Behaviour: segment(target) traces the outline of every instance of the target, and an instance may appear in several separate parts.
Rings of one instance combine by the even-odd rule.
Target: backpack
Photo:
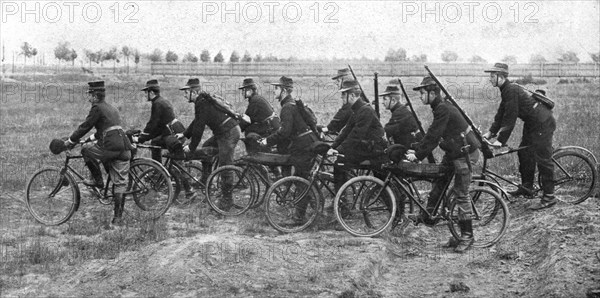
[[[298,107],[298,111],[304,121],[311,130],[318,136],[320,135],[318,130],[317,127],[317,119],[315,114],[311,108],[303,103],[302,100],[298,99],[297,101],[296,99],[296,106]]]
[[[237,119],[238,115],[231,104],[227,102],[224,98],[216,94],[204,93],[204,94],[203,98],[215,106],[216,109],[226,114],[230,117]]]

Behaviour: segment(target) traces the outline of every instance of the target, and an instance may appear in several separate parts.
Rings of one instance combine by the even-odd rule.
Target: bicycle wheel
[[[183,184],[187,182],[190,188],[190,191],[198,193],[202,193],[205,187],[204,183],[202,181],[202,163],[195,161],[186,161],[180,165],[183,171],[177,167],[171,166],[170,170],[172,177],[176,183],[175,182],[174,203],[175,203],[181,206],[187,206],[193,203],[197,196],[188,197],[185,191],[181,191],[185,189]]]
[[[165,168],[157,162],[153,160],[149,160],[140,158],[131,162],[129,173],[129,179],[128,188],[125,194],[132,196],[133,200],[129,200],[127,195],[125,202],[125,211],[134,218],[140,220],[145,220],[156,219],[163,215],[168,209],[172,203],[174,193],[172,180]]]
[[[489,188],[471,187],[469,194],[472,202],[473,212],[472,226],[475,239],[473,246],[482,248],[492,246],[502,238],[508,227],[510,214],[506,204],[497,193]],[[449,207],[449,217],[448,224],[450,231],[457,240],[460,236],[460,228],[458,224],[458,209],[454,199],[451,197],[451,203]],[[453,192],[451,196],[456,196]]]
[[[80,196],[79,189],[74,179],[67,173],[61,173],[61,169],[57,168],[45,168],[35,173],[28,182],[26,189],[26,201],[27,207],[31,215],[40,223],[46,225],[58,225],[68,221],[78,208],[80,201]]]
[[[384,182],[375,177],[369,176],[360,176],[351,179],[344,184],[338,192],[334,200],[334,212],[337,219],[344,229],[354,236],[363,237],[372,237],[378,235],[392,224],[397,208],[395,196],[390,186],[383,189]]]
[[[207,181],[206,192],[205,192],[207,200],[212,209],[220,214],[230,216],[234,216],[242,214],[250,208],[252,200],[255,196],[255,188],[249,169],[245,169],[231,165],[227,165],[218,168],[212,172]]]
[[[303,178],[295,176],[290,176],[281,179],[274,183],[267,191],[265,197],[265,212],[268,222],[276,229],[281,232],[287,233],[298,232],[303,230],[310,226],[316,219],[320,211],[320,194],[314,184],[309,191],[310,182]]]
[[[269,174],[267,167],[261,165],[254,168],[260,172],[258,174],[253,172],[253,171],[249,173],[253,180],[253,184],[255,187],[255,197],[252,198],[252,203],[250,208],[256,208],[262,205],[266,197],[267,191],[273,183],[273,182]],[[262,178],[258,177],[259,174]]]
[[[589,158],[581,153],[573,151],[562,150],[554,154],[552,158],[554,165],[555,194],[558,199],[564,202],[572,204],[578,204],[584,201],[591,196],[596,186],[597,172],[595,165]]]

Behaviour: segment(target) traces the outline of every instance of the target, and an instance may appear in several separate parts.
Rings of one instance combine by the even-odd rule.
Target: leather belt
[[[118,129],[122,130],[122,127],[117,125],[118,126],[113,126],[109,127],[104,130],[104,133],[106,133],[113,130],[118,130]]]
[[[228,117],[227,119],[226,119],[222,122],[221,122],[219,126],[223,126],[225,124],[229,121],[233,119],[233,118]]]
[[[306,131],[302,133],[297,136],[298,138],[301,137],[302,137],[311,133],[312,131],[313,130],[310,130]]]

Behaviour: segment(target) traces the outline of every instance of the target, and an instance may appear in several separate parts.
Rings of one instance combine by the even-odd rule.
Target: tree
[[[220,63],[224,62],[224,58],[221,51],[219,51],[219,53],[215,56],[213,61],[216,62]]]
[[[163,52],[157,48],[156,47],[152,53],[148,55],[148,58],[153,62],[158,62],[162,61],[162,58]]]
[[[118,54],[118,50],[116,46],[112,46],[107,52],[105,52],[101,59],[103,61],[107,61],[112,60],[113,62],[113,72],[116,72],[116,63],[120,63],[119,57]]]
[[[182,61],[182,62],[186,62],[197,63],[198,61],[198,57],[193,54],[194,53],[188,52],[184,57]]]
[[[230,62],[235,63],[235,62],[239,62],[240,58],[239,54],[234,50],[231,54],[230,58]]]
[[[457,53],[452,51],[446,50],[441,55],[442,62],[443,61],[447,63],[452,62],[454,62],[458,60],[458,55]]]
[[[170,50],[166,53],[165,61],[166,59],[166,62],[177,62],[178,59],[178,55],[177,54]]]
[[[24,57],[24,64],[26,64],[27,57],[28,58],[34,56],[36,56],[38,53],[37,49],[32,47],[28,42],[24,42],[21,47],[21,50],[20,55],[23,55]]]
[[[137,74],[138,66],[138,65],[140,61],[141,55],[138,49],[135,49],[133,53],[134,57],[134,62],[136,65],[136,72]]]
[[[516,56],[512,55],[508,55],[501,59],[501,62],[503,62],[510,65],[513,64],[517,64],[518,62]]]
[[[384,59],[385,62],[393,62],[406,61],[407,57],[406,50],[402,48],[399,48],[399,49],[395,51],[391,48],[390,48],[387,53]]]
[[[578,63],[580,60],[575,52],[571,51],[567,51],[560,54],[560,56],[557,60],[562,63]]]
[[[417,55],[413,55],[409,60],[413,62],[427,62],[427,56],[426,54],[422,54],[418,56]]]
[[[529,63],[534,64],[540,64],[545,63],[548,61],[540,54],[534,54],[530,56]]]
[[[97,64],[101,61],[100,60],[97,54],[97,53],[87,49],[84,49],[84,53],[89,62],[89,66],[91,69],[91,63],[94,62]]]
[[[59,60],[70,61],[75,59],[77,56],[74,50],[70,48],[70,43],[68,42],[59,42],[58,46],[56,47],[54,51],[55,57]],[[74,56],[75,58],[71,58]]]
[[[269,62],[277,62],[280,60],[277,57],[271,54],[269,54],[269,55],[263,58],[262,61]]]
[[[263,58],[261,54],[257,54],[254,59],[255,62],[262,62],[263,60]]]
[[[127,46],[123,46],[121,50],[121,52],[125,58],[127,69],[127,73],[129,73],[129,58],[132,54],[130,48]]]
[[[473,55],[469,60],[470,63],[487,63],[487,60],[486,60],[480,56],[478,55]]]
[[[247,51],[245,51],[243,58],[240,60],[243,62],[251,62],[252,60],[252,58],[249,52]]]
[[[202,62],[210,62],[211,59],[210,54],[208,50],[205,49],[201,52],[200,59]]]
[[[593,62],[598,63],[600,63],[600,52],[596,53],[590,53],[590,56]]]

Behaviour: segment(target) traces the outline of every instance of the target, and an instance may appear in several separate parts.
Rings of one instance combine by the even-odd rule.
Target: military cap
[[[508,75],[509,73],[508,69],[508,65],[504,63],[495,63],[493,67],[483,71],[486,72],[495,72],[504,73]]]
[[[386,85],[386,90],[378,96],[384,96],[393,94],[397,95],[401,94],[400,91],[399,87],[396,85],[388,85],[387,87]]]
[[[57,139],[53,139],[50,144],[49,147],[50,151],[54,154],[57,155],[67,150],[67,149],[64,143],[65,141],[66,140]]]
[[[341,77],[345,76],[350,75],[350,71],[349,68],[345,68],[337,71],[337,75],[331,78],[334,80],[335,80]]]
[[[360,87],[357,81],[353,80],[345,80],[347,81],[343,81],[342,85],[339,91],[340,92],[345,92],[354,89],[359,89]]]
[[[431,77],[427,76],[428,77],[424,77],[424,78],[419,86],[413,88],[414,91],[417,91],[423,88],[425,88],[431,86],[435,86],[436,84],[435,79],[434,81]]]
[[[198,78],[193,78],[189,79],[184,87],[179,88],[179,90],[184,90],[196,87],[200,87],[200,83]]]
[[[287,88],[293,88],[293,80],[290,78],[283,76],[279,79],[279,82],[277,83],[271,83],[271,85],[277,86],[281,86]]]
[[[247,78],[243,80],[243,85],[237,89],[243,89],[251,87],[255,87],[257,86],[253,79],[251,78]]]
[[[104,81],[96,81],[92,82],[88,82],[88,89],[87,93],[92,93],[97,91],[104,92],[105,90],[105,88]]]
[[[158,81],[156,79],[152,79],[148,81],[147,80],[145,87],[140,91],[153,90],[159,90],[160,88]]]

